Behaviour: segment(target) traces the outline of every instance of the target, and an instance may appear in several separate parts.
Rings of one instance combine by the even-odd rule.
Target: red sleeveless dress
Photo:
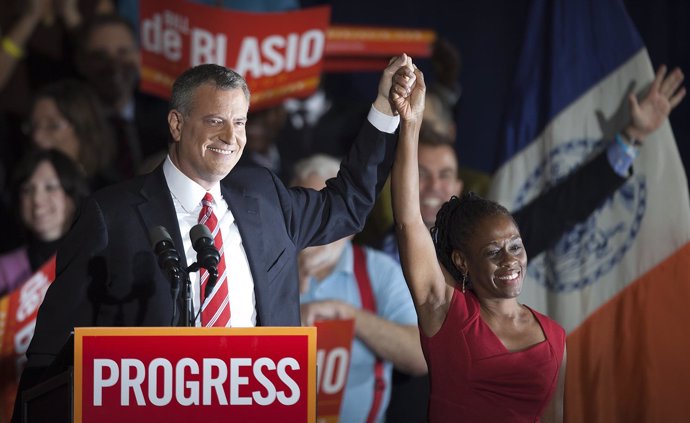
[[[555,391],[565,346],[565,331],[553,320],[531,309],[543,330],[547,340],[521,351],[510,353],[481,317],[478,299],[469,291],[465,294],[455,288],[447,316],[440,330],[432,338],[421,334],[422,347],[428,364],[431,387],[429,406],[429,423],[464,422],[485,422],[489,423],[508,422],[537,422]]]

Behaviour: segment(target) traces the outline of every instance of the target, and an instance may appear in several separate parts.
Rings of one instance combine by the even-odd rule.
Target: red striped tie
[[[229,295],[222,237],[217,218],[213,211],[213,198],[210,193],[206,193],[202,201],[202,208],[199,217],[199,223],[204,224],[208,227],[214,239],[214,243],[220,254],[220,260],[217,267],[218,273],[218,279],[216,284],[208,299],[204,298],[205,287],[209,277],[208,272],[204,269],[200,270],[201,292],[202,307],[201,318],[201,323],[203,327],[226,327],[229,321],[231,313],[230,310]]]

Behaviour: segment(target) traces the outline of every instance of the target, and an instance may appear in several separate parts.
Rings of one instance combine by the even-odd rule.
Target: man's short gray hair
[[[191,110],[193,98],[195,90],[200,86],[206,84],[211,84],[216,86],[217,88],[225,90],[238,88],[242,90],[248,102],[250,101],[250,93],[245,79],[240,75],[231,69],[215,64],[203,64],[191,68],[182,73],[173,84],[169,110],[175,109],[187,116]]]
[[[340,160],[324,154],[317,154],[301,160],[294,165],[294,176],[293,180],[295,184],[299,184],[307,179],[311,174],[316,174],[325,180],[336,177],[340,167]]]

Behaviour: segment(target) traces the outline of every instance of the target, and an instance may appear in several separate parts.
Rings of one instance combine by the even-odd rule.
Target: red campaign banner
[[[330,6],[323,6],[283,13],[250,13],[227,10],[180,0],[149,0],[140,2],[140,32],[142,59],[141,90],[169,99],[172,83],[185,70],[198,64],[214,63],[232,68],[245,77],[252,94],[251,102],[253,110],[277,104],[289,97],[304,97],[315,91],[319,84],[326,41],[326,32],[330,18]]]
[[[354,335],[354,319],[347,320],[329,320],[314,322],[318,332],[317,349],[317,365],[318,369],[317,388],[318,395],[317,418],[317,423],[335,423],[339,421],[340,408],[349,370],[351,348]]]
[[[316,328],[276,328],[75,328],[74,404],[74,423],[139,421],[192,422],[236,422],[271,423],[275,422],[314,423],[316,418]]]
[[[326,36],[326,47],[323,72],[342,72],[383,71],[391,58],[405,52],[415,60],[431,57],[433,47],[437,34],[432,29],[423,29],[359,26],[350,25],[334,25],[328,28]]]
[[[382,72],[387,66],[390,59],[396,55],[391,55],[384,57],[326,57],[324,61],[324,72],[334,73],[337,72],[345,73],[354,72]]]
[[[18,380],[26,362],[25,354],[33,335],[39,307],[44,299],[46,291],[55,278],[55,254],[24,283],[18,288],[0,299],[0,376],[0,421],[10,422],[18,385]]]
[[[325,55],[329,57],[370,57],[374,56],[391,58],[404,52],[414,58],[427,58],[431,56],[433,42],[436,40],[436,32],[430,29],[397,28],[389,27],[379,27],[348,25],[334,25],[329,27],[326,35],[327,41]]]

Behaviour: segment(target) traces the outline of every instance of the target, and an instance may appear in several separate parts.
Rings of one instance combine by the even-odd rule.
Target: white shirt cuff
[[[385,132],[390,134],[394,133],[397,128],[399,124],[400,118],[399,116],[390,116],[379,111],[372,105],[369,112],[368,117],[369,122],[376,128],[381,132]]]

